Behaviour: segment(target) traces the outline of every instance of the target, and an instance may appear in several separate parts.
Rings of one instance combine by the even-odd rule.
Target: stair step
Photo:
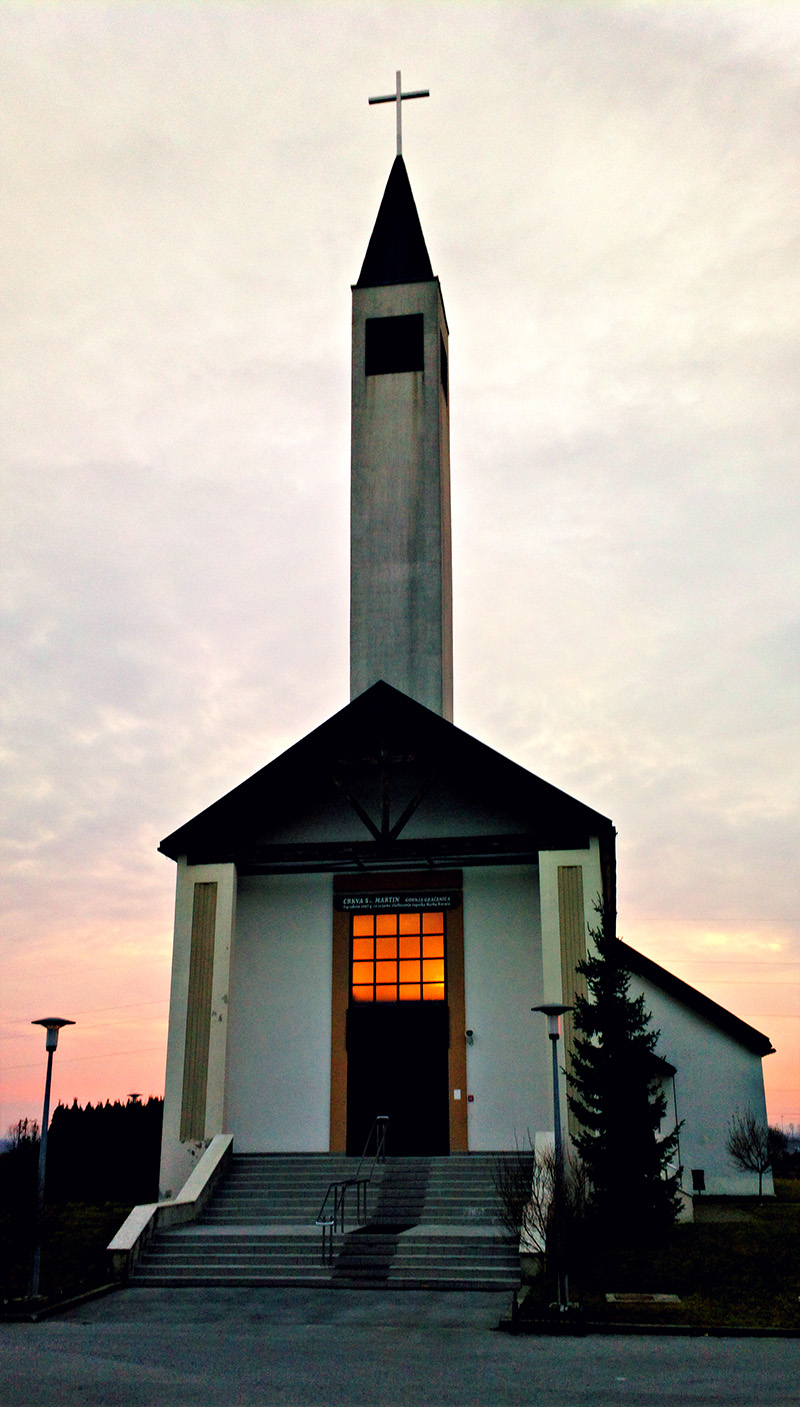
[[[134,1285],[273,1285],[412,1288],[507,1289],[519,1283],[519,1259],[516,1247],[498,1225],[493,1155],[392,1159],[372,1170],[368,1163],[360,1171],[373,1174],[367,1197],[367,1226],[361,1230],[354,1225],[355,1193],[350,1194],[346,1232],[335,1235],[332,1262],[323,1266],[321,1231],[313,1224],[329,1183],[355,1177],[360,1161],[337,1155],[235,1155],[228,1175],[198,1222],[155,1235],[134,1270]]]

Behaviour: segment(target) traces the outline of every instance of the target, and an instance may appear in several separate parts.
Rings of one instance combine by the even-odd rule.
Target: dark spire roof
[[[356,287],[376,287],[394,284],[431,281],[434,277],[405,165],[402,156],[398,155],[394,161]]]

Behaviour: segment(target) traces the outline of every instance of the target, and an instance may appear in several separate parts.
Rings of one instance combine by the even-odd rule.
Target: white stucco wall
[[[502,866],[464,869],[464,910],[466,1027],[474,1032],[474,1044],[467,1047],[467,1092],[475,1098],[468,1106],[470,1151],[487,1151],[525,1146],[540,1130],[552,1128],[549,1046],[542,1017],[532,1014],[530,1008],[543,1000],[538,875],[535,866],[513,867]]]
[[[730,1122],[736,1111],[752,1110],[758,1118],[767,1121],[761,1058],[645,979],[633,975],[630,988],[632,995],[643,994],[655,1028],[661,1031],[657,1053],[676,1067],[675,1088],[678,1120],[684,1121],[680,1134],[680,1157],[685,1170],[684,1185],[691,1190],[691,1169],[704,1169],[707,1193],[719,1195],[728,1194],[753,1195],[758,1193],[758,1175],[737,1169],[727,1154],[726,1143]],[[770,1173],[764,1175],[764,1194],[774,1192]],[[672,1110],[668,1108],[667,1123],[673,1127]]]
[[[236,1061],[229,1061],[226,1130],[233,1134],[236,1152],[327,1151],[329,1146],[332,925],[331,877],[323,875],[241,877],[237,896],[237,928],[231,979],[229,1050],[236,1050]]]

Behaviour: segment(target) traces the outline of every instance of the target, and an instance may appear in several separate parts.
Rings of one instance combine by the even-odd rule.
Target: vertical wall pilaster
[[[236,874],[233,864],[190,866],[182,858],[178,862],[160,1183],[161,1195],[175,1196],[188,1176],[195,1161],[212,1136],[224,1130],[224,1117],[230,965],[235,922]]]
[[[540,851],[539,860],[544,1002],[574,1005],[576,993],[585,991],[584,979],[576,971],[577,963],[585,957],[588,929],[600,922],[594,906],[604,893],[599,839],[592,836],[588,850]],[[568,1013],[562,1020],[563,1042],[559,1054],[562,1067],[561,1082],[562,1110],[566,1108],[566,1077],[563,1068],[570,1063],[573,1045],[573,1019]],[[574,1131],[574,1119],[568,1111],[568,1127],[571,1135]]]

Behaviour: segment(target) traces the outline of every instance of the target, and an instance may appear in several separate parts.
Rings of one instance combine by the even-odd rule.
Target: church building
[[[461,1154],[518,1147],[553,1128],[550,1051],[543,1020],[530,1009],[547,1001],[571,1005],[583,979],[576,973],[598,905],[615,910],[615,830],[610,820],[458,729],[453,722],[448,327],[439,279],[434,276],[403,159],[396,156],[352,299],[351,702],[295,745],[166,838],[159,848],[178,865],[160,1196],[175,1197],[214,1134],[231,1133],[236,1152],[361,1152],[377,1114],[388,1116],[390,1154]],[[748,1190],[724,1156],[725,1126],[737,1106],[765,1110],[760,1058],[771,1049],[768,1039],[630,949],[634,990],[645,990],[658,1027],[671,1108],[683,1123],[681,1156],[687,1168],[704,1169],[707,1190]],[[572,1036],[567,1016],[562,1050],[568,1062]]]

